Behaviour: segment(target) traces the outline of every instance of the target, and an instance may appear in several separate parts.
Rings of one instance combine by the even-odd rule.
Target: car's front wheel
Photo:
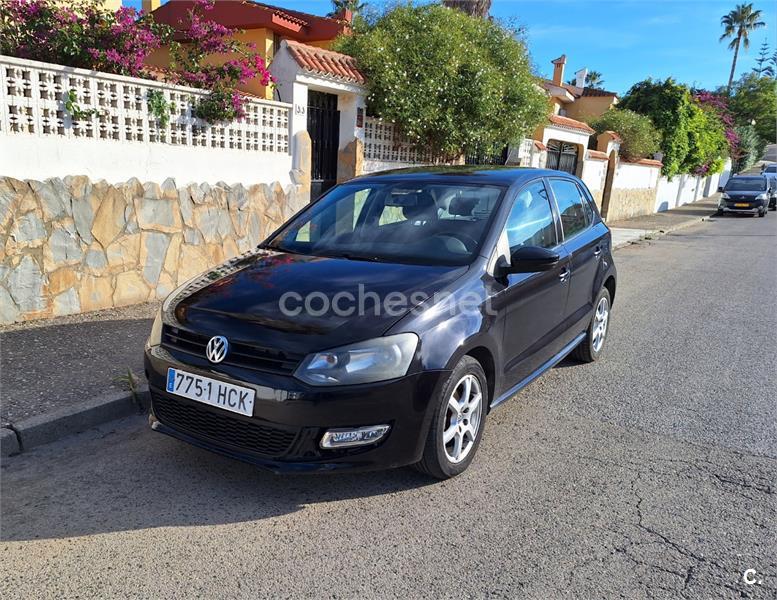
[[[611,299],[610,294],[607,288],[602,288],[595,300],[594,305],[595,309],[585,339],[573,350],[572,355],[582,362],[592,362],[598,360],[604,350],[609,324],[611,305]]]
[[[428,433],[422,459],[414,466],[418,470],[439,479],[445,479],[453,477],[464,471],[472,461],[479,445],[483,433],[489,401],[489,393],[485,374],[479,362],[470,356],[464,356],[453,370],[437,399],[437,408]]]

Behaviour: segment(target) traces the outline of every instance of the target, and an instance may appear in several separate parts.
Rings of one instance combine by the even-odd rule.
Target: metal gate
[[[551,139],[547,144],[547,151],[546,168],[562,171],[572,174],[576,174],[577,163],[578,159],[577,148],[574,144],[570,144]]]
[[[509,146],[505,146],[501,151],[491,153],[489,152],[485,152],[475,149],[465,155],[465,164],[470,165],[505,165],[508,157]]]
[[[340,114],[337,108],[337,95],[313,91],[308,91],[308,102],[307,129],[311,138],[312,152],[311,199],[316,199],[336,183],[339,139],[339,130]]]

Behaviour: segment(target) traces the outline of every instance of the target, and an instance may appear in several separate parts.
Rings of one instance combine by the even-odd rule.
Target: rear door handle
[[[563,282],[567,281],[571,272],[569,268],[564,267],[559,274],[559,280]]]

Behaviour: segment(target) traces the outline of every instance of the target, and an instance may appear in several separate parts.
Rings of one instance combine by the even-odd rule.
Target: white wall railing
[[[364,149],[365,171],[371,166],[387,164],[386,169],[394,166],[431,164],[433,160],[430,152],[426,149],[417,147],[401,136],[393,123],[387,122],[371,117],[366,117],[364,125]],[[379,167],[371,170],[380,170]]]
[[[210,125],[192,115],[192,102],[207,95],[206,91],[149,80],[121,76],[4,56],[0,56],[0,169],[0,174],[23,178],[37,178],[75,174],[84,174],[116,180],[131,177],[155,179],[170,176],[185,180],[221,179],[232,182],[287,181],[290,167],[289,126],[290,104],[247,98],[244,107],[246,116],[238,121]],[[169,123],[162,125],[149,106],[149,93],[160,91],[171,110]],[[66,107],[68,95],[73,95],[78,119]]]

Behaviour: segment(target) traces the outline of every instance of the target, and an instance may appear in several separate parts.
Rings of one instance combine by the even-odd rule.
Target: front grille
[[[280,374],[292,374],[303,357],[272,349],[229,340],[229,351],[222,364],[255,370]],[[210,337],[192,332],[181,328],[165,325],[163,328],[162,345],[169,350],[177,350],[205,358],[205,349]]]
[[[271,457],[278,457],[286,454],[298,432],[281,429],[256,422],[241,420],[221,411],[210,410],[165,396],[153,394],[153,408],[155,416],[164,424],[195,436],[207,438],[236,448]]]

